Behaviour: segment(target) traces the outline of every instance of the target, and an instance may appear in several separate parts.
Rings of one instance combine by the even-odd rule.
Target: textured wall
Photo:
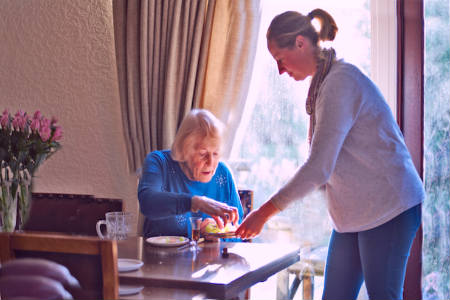
[[[64,133],[61,150],[42,165],[37,174],[34,188],[35,192],[78,193],[92,194],[100,197],[112,197],[124,199],[127,210],[136,211],[136,178],[127,172],[126,157],[119,102],[115,60],[111,0],[0,0],[0,111],[7,107],[13,114],[20,108],[31,114],[39,108],[46,117],[56,116],[63,127]]]

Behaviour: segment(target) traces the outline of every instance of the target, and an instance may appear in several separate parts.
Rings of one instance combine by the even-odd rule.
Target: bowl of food
[[[211,238],[228,238],[235,237],[235,233],[237,228],[234,224],[230,223],[227,223],[221,230],[219,227],[216,222],[212,219],[211,220],[211,221],[203,223],[202,226],[202,232],[206,239]]]

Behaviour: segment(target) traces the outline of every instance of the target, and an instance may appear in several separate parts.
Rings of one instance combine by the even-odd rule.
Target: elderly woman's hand
[[[192,196],[191,209],[193,211],[197,211],[199,210],[211,216],[216,222],[219,228],[222,229],[228,222],[237,223],[239,218],[238,212],[237,208],[233,207],[221,202],[216,201],[210,198],[203,196]]]
[[[201,226],[201,233],[203,237],[204,235],[205,240],[211,242],[215,242],[219,241],[219,238],[217,237],[212,237],[207,234],[208,233],[206,229],[206,227],[210,224],[216,225],[216,221],[212,218],[206,218],[202,221]]]

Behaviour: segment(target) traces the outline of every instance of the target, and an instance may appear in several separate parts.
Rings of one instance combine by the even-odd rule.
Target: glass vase
[[[1,191],[0,200],[1,210],[2,232],[12,232],[15,230],[17,217],[17,198],[18,194],[17,183],[14,185],[12,180],[1,180]]]

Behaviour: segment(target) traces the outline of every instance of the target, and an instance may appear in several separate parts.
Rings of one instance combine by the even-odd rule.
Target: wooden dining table
[[[127,272],[119,272],[119,278],[120,284],[141,285],[149,289],[154,288],[176,291],[196,291],[207,298],[214,299],[230,299],[237,298],[250,287],[285,269],[299,260],[299,245],[272,243],[226,242],[206,242],[199,244],[197,248],[189,245],[178,247],[164,247],[154,246],[148,243],[141,237],[131,237],[126,240],[118,241],[118,258],[129,258],[141,260],[144,264],[138,270]]]

